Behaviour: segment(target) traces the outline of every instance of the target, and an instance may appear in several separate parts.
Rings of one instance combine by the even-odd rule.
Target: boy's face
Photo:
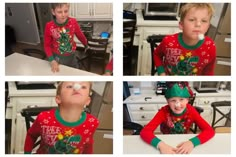
[[[167,99],[168,104],[173,112],[177,114],[181,114],[184,110],[185,109],[188,102],[188,99],[187,98],[177,97],[174,97]]]
[[[59,104],[66,106],[75,105],[82,108],[85,106],[83,105],[87,105],[90,103],[91,99],[89,95],[90,91],[90,83],[88,82],[63,82],[61,89],[61,90],[60,94],[56,96],[56,103]],[[79,85],[79,89],[78,87]]]
[[[62,23],[64,23],[67,19],[69,15],[69,5],[65,4],[60,7],[56,7],[55,9],[52,9],[52,14],[56,17],[56,21],[61,24]]]
[[[193,40],[198,40],[198,34],[205,34],[207,31],[210,25],[210,18],[211,18],[208,12],[207,8],[191,8],[187,13],[184,19],[179,24],[180,29],[183,31],[183,35],[188,39]]]

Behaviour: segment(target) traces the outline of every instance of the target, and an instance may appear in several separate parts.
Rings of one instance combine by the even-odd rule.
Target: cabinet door
[[[70,16],[74,17],[75,18],[80,21],[80,20],[103,19],[112,19],[112,11],[113,11],[112,7],[112,3],[71,3],[70,6]]]
[[[79,20],[80,19],[82,19],[91,18],[92,14],[92,8],[93,8],[92,4],[88,3],[71,3],[70,6],[70,16],[71,16]]]
[[[151,56],[152,58],[151,54],[151,50],[150,45],[147,41],[143,41],[143,45],[142,58],[141,64],[139,70],[140,68],[140,74],[143,75],[151,75],[151,63],[152,65]]]
[[[17,113],[16,118],[16,130],[17,134],[16,132],[17,135],[16,136],[14,145],[15,149],[15,153],[18,154],[24,154],[24,145],[26,134],[26,127],[25,120],[21,115],[20,113]]]
[[[204,105],[200,105],[198,106],[204,109],[204,112],[201,113],[202,118],[207,121],[209,125],[211,125],[213,117],[213,111],[212,107],[207,105],[208,106]]]
[[[93,11],[93,15],[94,17],[92,18],[100,18],[104,19],[108,18],[112,19],[112,13],[113,9],[112,8],[112,4],[110,3],[94,3],[93,9],[92,13]]]
[[[95,134],[94,135],[94,154],[112,154],[113,152],[113,142],[112,135],[113,137],[113,132],[108,130],[98,130],[100,129],[96,130]]]

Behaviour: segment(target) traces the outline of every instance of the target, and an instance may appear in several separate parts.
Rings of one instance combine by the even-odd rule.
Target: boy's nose
[[[200,21],[196,21],[196,26],[200,26],[201,24],[201,22]]]
[[[178,100],[175,104],[175,107],[180,107],[180,102]]]

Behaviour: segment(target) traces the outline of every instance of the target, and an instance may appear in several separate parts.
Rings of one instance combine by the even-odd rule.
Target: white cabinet
[[[218,91],[218,93],[205,93],[197,94],[194,105],[198,106],[204,109],[204,111],[201,115],[210,125],[212,124],[213,116],[213,107],[212,109],[211,104],[212,102],[221,101],[231,101],[231,96],[230,91]],[[224,107],[220,110],[224,113],[228,113],[230,109],[230,107]],[[218,125],[223,125],[225,121],[223,120],[219,122]],[[216,118],[217,120],[220,115],[218,114],[216,114]]]
[[[162,20],[164,21],[156,20],[143,20],[142,11],[141,13],[139,9],[136,13],[137,15],[137,25],[136,23],[137,28],[137,32],[135,32],[135,40],[134,38],[135,43],[134,45],[138,43],[139,48],[137,70],[137,75],[150,75],[151,73],[151,52],[150,45],[146,40],[148,36],[153,35],[162,35],[173,34],[179,32],[180,32],[179,26],[178,25],[178,21],[168,21]]]
[[[26,135],[26,129],[25,120],[21,115],[21,110],[25,108],[32,107],[53,106],[57,106],[57,105],[55,101],[55,95],[56,91],[55,89],[39,90],[17,90],[14,82],[10,82],[8,83],[9,87],[9,96],[10,100],[9,105],[7,110],[8,110],[12,111],[10,115],[9,116],[10,119],[12,119],[11,133],[11,146],[10,153],[19,154],[25,153],[24,152],[24,143]]]
[[[113,10],[112,3],[71,3],[70,6],[70,16],[74,17],[75,18],[79,21],[92,20],[112,20],[113,14]]]
[[[123,102],[126,104],[127,104],[128,111],[132,122],[134,122],[140,124],[144,126],[154,117],[157,112],[162,106],[166,105],[166,100],[163,95],[157,96],[153,94],[154,95],[143,96],[145,95],[136,96],[132,96],[128,98]],[[160,132],[158,127],[155,132],[157,133]],[[145,101],[145,97],[149,97],[152,99],[146,99]]]

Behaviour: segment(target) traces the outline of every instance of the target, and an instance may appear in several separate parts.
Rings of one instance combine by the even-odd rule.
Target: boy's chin
[[[173,113],[174,112],[176,114],[180,114],[185,110],[183,109],[178,109],[180,110],[174,109]]]

